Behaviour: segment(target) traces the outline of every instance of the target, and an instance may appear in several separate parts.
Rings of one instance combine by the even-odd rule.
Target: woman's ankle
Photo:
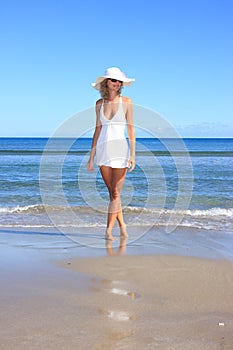
[[[124,224],[120,226],[120,233],[121,237],[128,237],[127,229],[126,224]]]
[[[112,236],[112,228],[106,228],[105,234],[105,238],[108,240],[114,241],[115,239],[116,241],[116,238]]]

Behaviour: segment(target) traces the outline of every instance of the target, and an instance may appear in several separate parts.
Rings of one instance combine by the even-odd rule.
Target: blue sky
[[[125,88],[123,93],[131,97],[135,104],[157,111],[169,121],[183,137],[233,137],[233,2],[229,0],[159,0],[138,2],[121,0],[116,1],[42,0],[12,0],[0,1],[0,46],[1,50],[0,81],[0,96],[1,136],[49,136],[66,119],[79,111],[93,106],[100,95],[90,85],[98,75],[102,75],[107,67],[118,66],[130,77],[134,77],[137,81],[129,88]]]

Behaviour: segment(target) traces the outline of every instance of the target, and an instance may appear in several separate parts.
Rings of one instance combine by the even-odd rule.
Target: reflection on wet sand
[[[127,238],[128,237],[121,237],[120,240],[120,244],[116,252],[112,246],[113,241],[109,240],[106,240],[106,250],[108,255],[113,256],[119,256],[126,252]]]

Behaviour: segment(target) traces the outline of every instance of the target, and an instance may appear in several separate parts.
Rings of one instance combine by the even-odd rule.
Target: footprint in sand
[[[92,283],[91,290],[95,292],[102,292],[104,291],[115,295],[126,296],[133,300],[141,298],[141,296],[139,293],[132,291],[128,291],[124,289],[115,287],[112,286],[118,284],[121,284],[118,282],[105,279],[101,279],[93,278],[91,280]],[[132,321],[136,320],[136,316],[130,314],[126,311],[114,310],[106,310],[99,308],[98,311],[99,315],[104,315],[116,321]]]
[[[98,309],[98,313],[101,315],[105,315],[110,318],[116,321],[132,321],[136,320],[136,316],[135,315],[131,315],[127,312],[123,311],[112,310],[108,310],[106,311],[102,309]]]
[[[134,291],[128,291],[124,289],[118,288],[114,288],[116,287],[111,288],[113,284],[117,284],[118,282],[105,279],[97,280],[99,279],[93,278],[91,280],[93,284],[91,288],[91,290],[96,292],[100,291],[102,292],[103,290],[116,295],[128,296],[132,300],[138,299],[142,297],[140,294]]]
[[[113,288],[109,290],[110,293],[118,295],[123,295],[131,297],[129,298],[133,300],[134,300],[142,297],[141,296],[139,293],[135,292],[129,292],[125,290],[116,288]]]

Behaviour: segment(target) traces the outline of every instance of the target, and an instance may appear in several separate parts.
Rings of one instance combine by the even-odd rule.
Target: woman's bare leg
[[[111,186],[110,209],[109,218],[108,218],[110,223],[114,221],[113,226],[114,224],[116,219],[117,219],[120,227],[126,226],[125,225],[122,211],[121,202],[121,198],[120,196],[122,188],[126,174],[126,168],[121,168],[123,169],[112,169],[112,181]]]
[[[112,229],[117,218],[121,231],[121,236],[127,237],[123,215],[121,205],[121,200],[120,195],[126,174],[127,168],[114,168],[103,166],[100,169],[103,179],[109,191],[110,201],[108,211],[107,227],[106,232],[106,237],[109,239],[114,239],[112,235]]]

